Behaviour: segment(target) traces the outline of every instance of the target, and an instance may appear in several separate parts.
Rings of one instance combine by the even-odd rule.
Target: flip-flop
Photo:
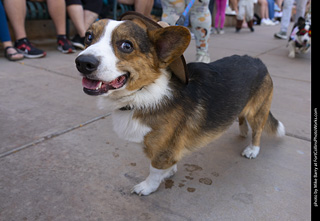
[[[13,58],[14,55],[20,54],[24,55],[21,53],[15,48],[11,46],[5,48],[4,56],[10,61],[16,61],[21,60],[25,57],[23,56],[20,58]],[[13,49],[17,52],[15,53],[8,53],[8,49],[10,49],[11,48]]]

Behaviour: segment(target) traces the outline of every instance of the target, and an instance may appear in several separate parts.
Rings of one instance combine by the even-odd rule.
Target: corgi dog
[[[109,20],[100,20],[92,24],[86,33],[85,43],[87,48],[79,54],[75,61],[77,69],[83,76],[82,85],[85,93],[94,96],[103,96],[108,105],[113,108],[112,118],[114,131],[123,139],[142,144],[144,152],[151,162],[149,170],[149,175],[145,180],[133,187],[132,192],[141,195],[148,195],[157,190],[163,180],[173,175],[177,170],[177,163],[187,154],[204,146],[221,135],[238,117],[241,136],[247,136],[249,123],[252,129],[252,143],[245,148],[242,155],[248,158],[256,158],[260,149],[260,140],[261,134],[264,129],[272,134],[282,136],[286,133],[283,124],[272,116],[270,111],[273,89],[272,80],[265,65],[258,59],[247,56],[230,56],[209,64],[203,63],[192,63],[186,64],[183,55],[189,44],[191,37],[188,29],[181,26],[174,26],[162,27],[157,23],[135,12],[126,12],[119,21]]]
[[[288,43],[289,52],[288,57],[293,58],[295,58],[297,52],[298,53],[306,53],[310,51],[311,45],[311,22],[307,21],[306,20],[305,18],[301,17],[300,16],[297,22],[294,26],[290,35]]]

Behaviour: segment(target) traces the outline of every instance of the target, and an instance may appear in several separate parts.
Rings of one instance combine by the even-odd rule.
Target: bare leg
[[[144,15],[148,17],[151,17],[151,13],[154,2],[154,0],[135,0],[135,11],[136,11],[143,14]]]
[[[70,4],[67,8],[68,13],[80,37],[84,37],[86,31],[93,22],[98,18],[98,14],[88,10],[83,10],[83,9],[82,5],[72,4],[71,6]]]
[[[231,6],[232,10],[236,11],[237,15],[238,13],[238,0],[229,0],[230,8]]]
[[[48,7],[49,13],[54,23],[56,29],[57,35],[65,35],[66,33],[66,8],[65,1],[63,0],[47,0]]]
[[[118,2],[122,4],[133,5],[133,3],[135,7],[135,11],[140,13],[148,17],[151,17],[151,13],[154,2],[154,0],[119,0]]]
[[[85,35],[86,29],[84,23],[84,11],[82,5],[72,4],[73,5],[69,5],[67,8],[68,13],[77,31],[77,33],[81,36],[79,37],[84,37]]]
[[[96,14],[96,13],[89,10],[84,10],[84,26],[86,31],[94,21],[98,18],[98,14]]]
[[[19,39],[26,38],[25,22],[26,12],[26,0],[5,0],[4,3],[5,9],[10,22],[13,28],[13,29],[16,39]]]

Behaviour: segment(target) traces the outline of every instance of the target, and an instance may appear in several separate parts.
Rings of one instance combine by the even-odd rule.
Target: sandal
[[[11,46],[5,48],[5,52],[4,54],[6,58],[10,61],[15,61],[22,60],[24,57],[22,53],[21,53],[15,48]],[[8,49],[10,49],[11,48],[13,49],[17,52],[13,53],[8,53]],[[21,57],[14,57],[15,55],[19,55],[18,54],[23,56]]]

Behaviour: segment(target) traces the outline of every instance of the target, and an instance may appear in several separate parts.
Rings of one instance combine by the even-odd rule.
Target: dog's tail
[[[285,135],[285,128],[283,124],[272,115],[271,111],[270,110],[267,121],[265,125],[265,131],[269,134],[276,135],[277,137],[281,137]]]

